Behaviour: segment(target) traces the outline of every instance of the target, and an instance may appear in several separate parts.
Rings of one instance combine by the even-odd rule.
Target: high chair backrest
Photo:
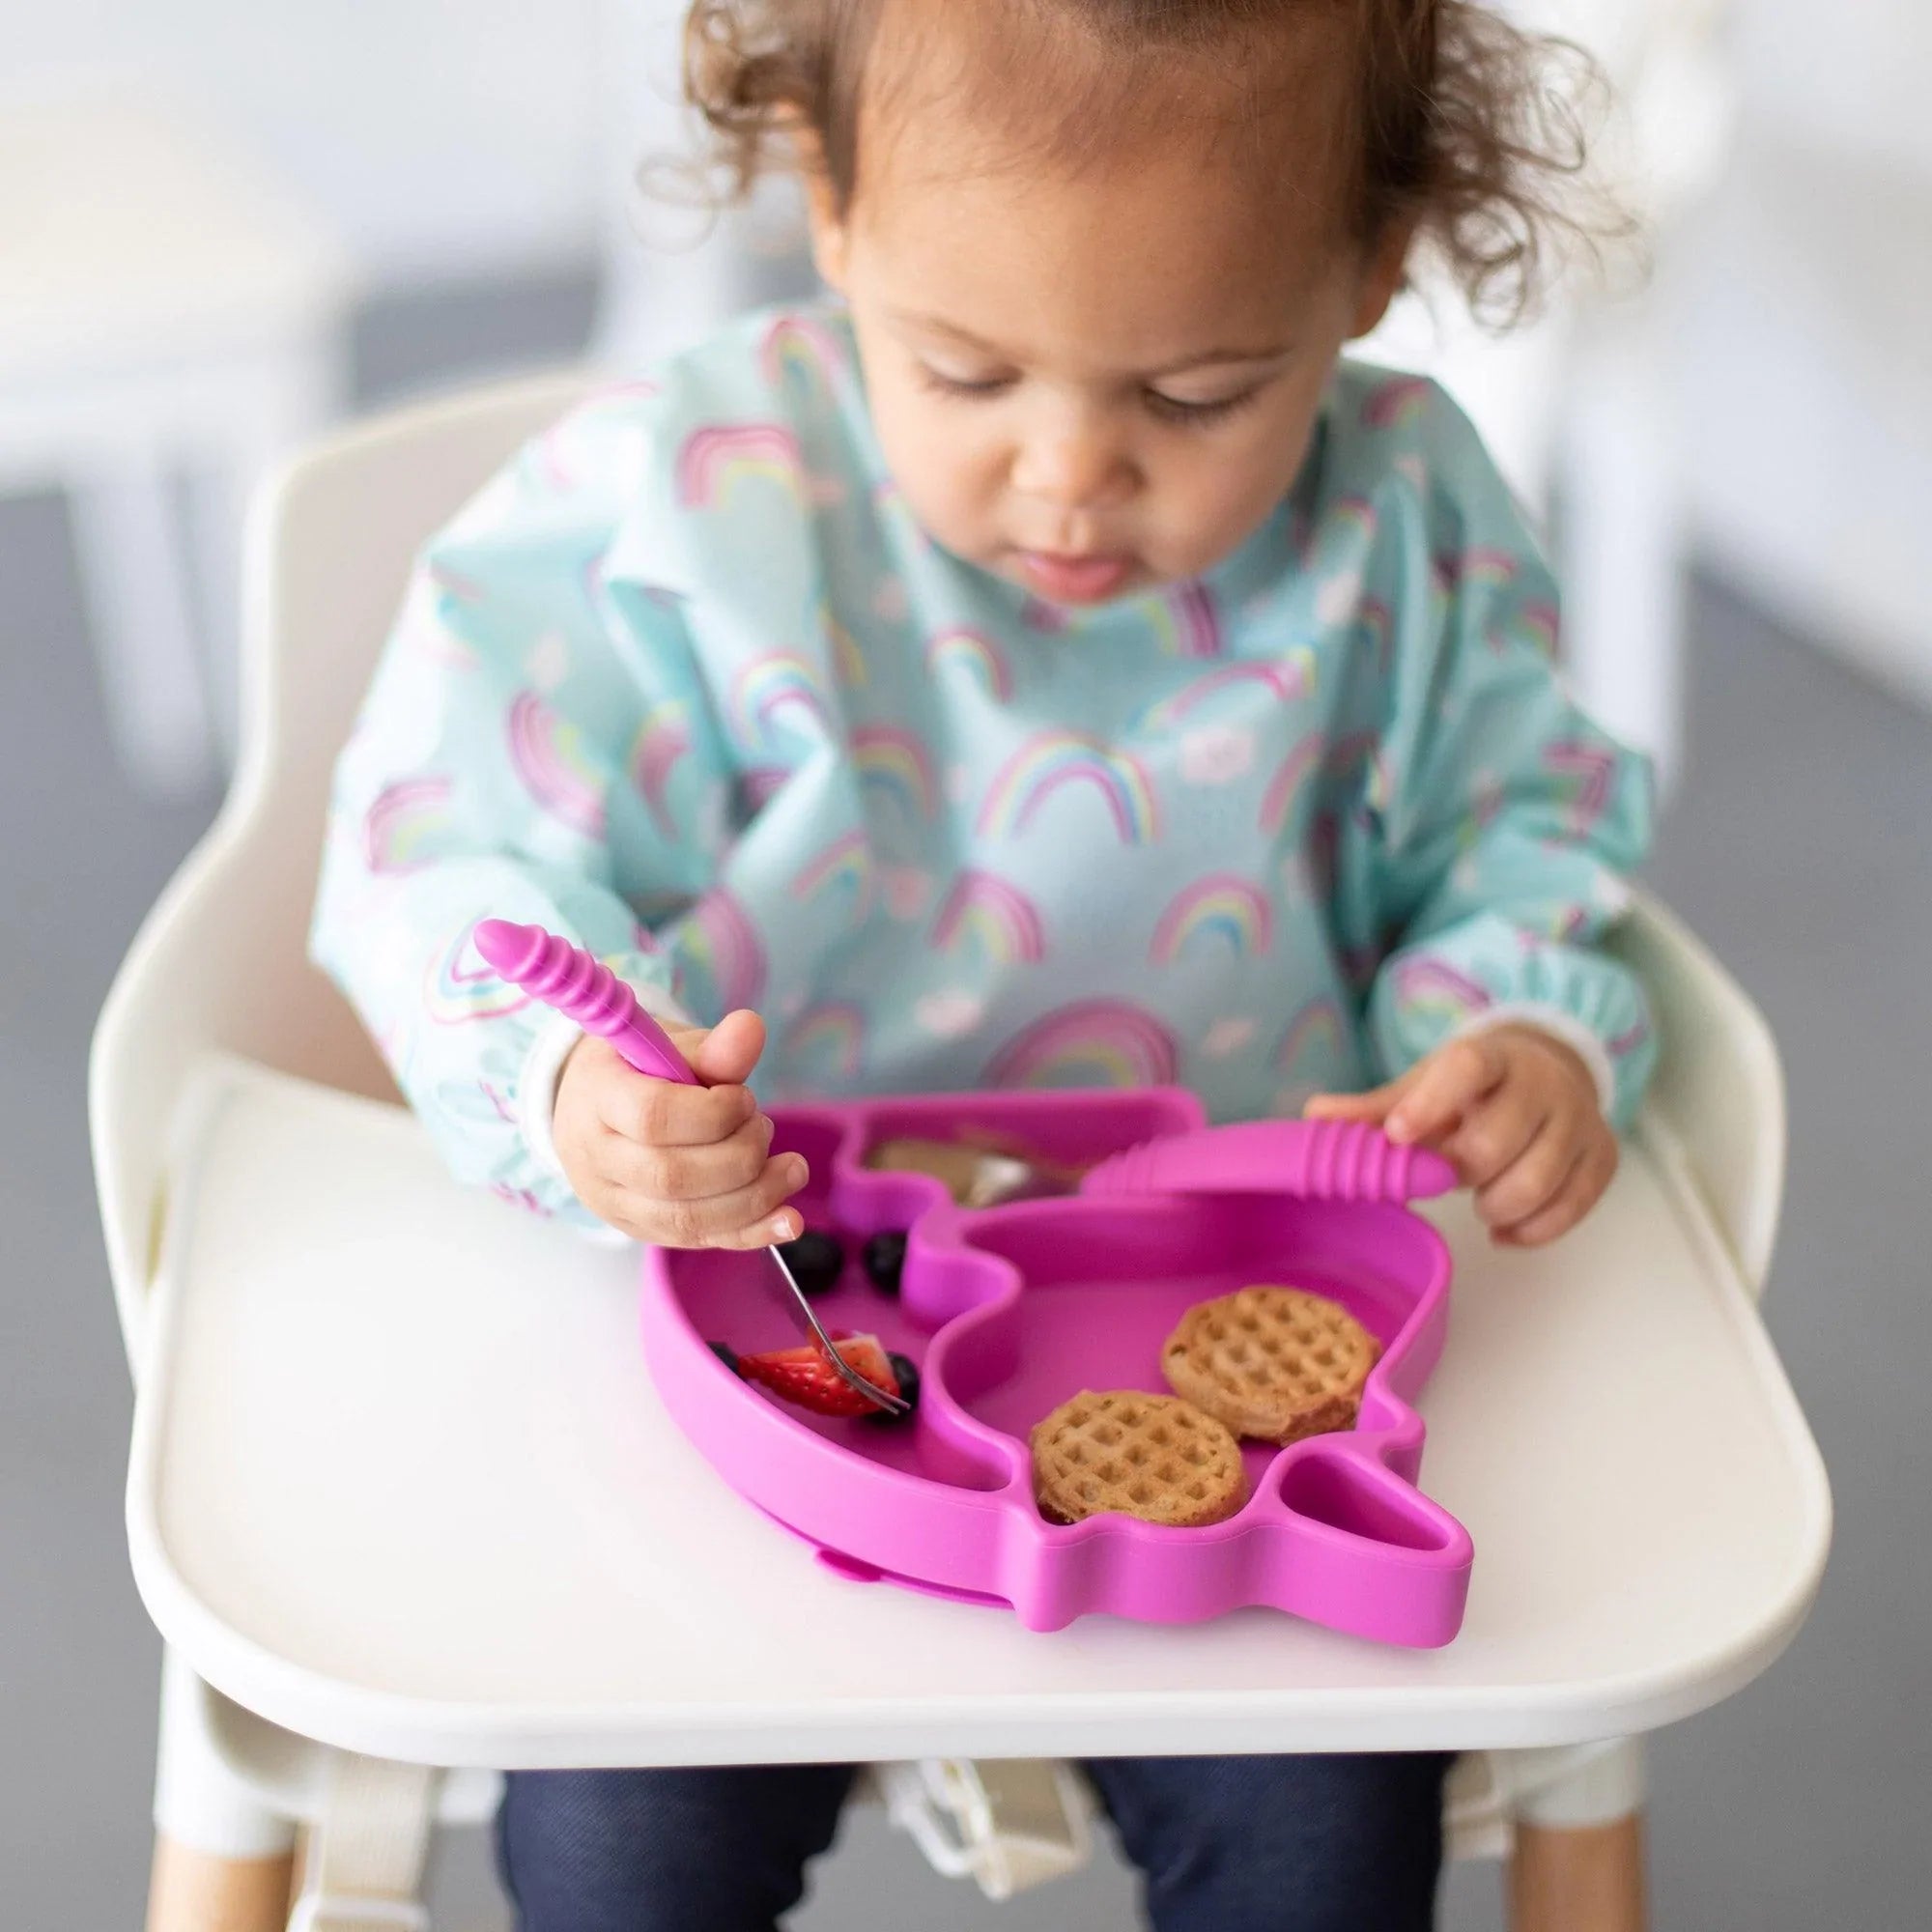
[[[587,374],[573,371],[466,392],[346,430],[298,456],[265,489],[251,515],[244,593],[242,724],[239,774],[219,818],[150,913],[117,977],[96,1031],[90,1072],[90,1114],[98,1188],[114,1285],[130,1351],[135,1348],[171,1116],[196,1060],[223,1050],[352,1093],[394,1097],[389,1078],[347,1004],[306,959],[305,945],[331,770],[392,621],[416,550],[528,436],[563,412],[592,385]],[[1685,1147],[1719,1226],[1753,1287],[1768,1264],[1783,1175],[1783,1095],[1776,1053],[1761,1016],[1707,952],[1666,912],[1641,896],[1617,943],[1651,986],[1665,1048],[1652,1113]]]
[[[190,1067],[207,1053],[224,1050],[345,1091],[394,1097],[388,1075],[348,1006],[305,955],[330,772],[395,616],[416,551],[527,437],[563,412],[593,384],[581,369],[469,390],[352,427],[298,454],[264,488],[250,511],[243,599],[241,745],[236,779],[218,818],[150,913],[117,977],[97,1027],[90,1067],[90,1113],[98,1192],[125,1335],[134,1347],[170,1119]]]

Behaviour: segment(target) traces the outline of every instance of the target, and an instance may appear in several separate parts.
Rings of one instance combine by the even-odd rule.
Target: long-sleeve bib
[[[1223,1120],[1262,1117],[1403,1068],[1456,1031],[1521,1015],[1572,1041],[1596,1069],[1613,1118],[1629,1119],[1654,1054],[1640,987],[1592,944],[1620,911],[1648,833],[1648,773],[1574,708],[1551,668],[1558,617],[1550,578],[1472,427],[1431,382],[1344,362],[1333,379],[1299,479],[1263,527],[1204,579],[1085,611],[1051,608],[943,550],[920,529],[880,459],[848,325],[836,308],[753,316],[651,376],[594,396],[526,446],[424,550],[336,781],[313,940],[459,1173],[540,1209],[582,1219],[541,1131],[556,1059],[550,1016],[487,971],[469,937],[484,916],[541,923],[609,959],[654,1006],[707,1021],[750,1006],[770,1023],[761,1096],[1052,1084],[1185,1083]]]

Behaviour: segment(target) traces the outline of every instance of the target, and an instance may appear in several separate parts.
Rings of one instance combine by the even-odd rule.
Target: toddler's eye
[[[1227,397],[1207,401],[1188,401],[1173,397],[1156,390],[1149,390],[1144,393],[1145,404],[1151,413],[1163,420],[1193,427],[1206,427],[1228,418],[1254,401],[1261,391],[1258,385]]]
[[[1001,393],[1011,387],[1015,379],[1009,376],[968,378],[950,374],[923,362],[916,366],[922,385],[937,392],[957,397],[986,397]]]

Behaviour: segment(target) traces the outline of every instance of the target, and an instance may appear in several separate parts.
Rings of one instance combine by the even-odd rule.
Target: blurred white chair
[[[1682,244],[1690,221],[1721,176],[1731,148],[1737,111],[1721,36],[1731,0],[1506,0],[1501,9],[1528,27],[1572,38],[1601,63],[1615,96],[1591,163],[1594,176],[1641,227],[1639,249],[1612,248],[1600,274],[1573,267],[1542,315],[1502,336],[1479,328],[1451,295],[1433,301],[1426,280],[1420,297],[1399,303],[1361,353],[1434,373],[1469,412],[1533,519],[1548,524],[1563,587],[1565,664],[1579,699],[1605,727],[1653,756],[1667,786],[1680,760],[1687,554],[1690,536],[1678,417],[1653,282],[1638,257],[1662,266]]]
[[[175,1356],[168,1327],[151,1321],[160,1259],[220,1189],[189,1153],[192,1094],[212,1069],[237,1068],[249,1102],[336,1134],[336,1154],[267,1155],[273,1173],[298,1167],[306,1198],[360,1199],[361,1179],[319,1179],[367,1129],[346,1095],[392,1096],[386,1073],[347,1007],[302,955],[329,773],[417,547],[525,438],[564,411],[584,385],[574,374],[455,397],[350,433],[305,455],[264,500],[252,530],[244,646],[242,753],[236,785],[218,822],[152,912],[117,978],[94,1037],[89,1105],[97,1179],[114,1289],[137,1389],[136,1475],[130,1476],[129,1522],[146,1595],[154,1579],[145,1455],[170,1393],[147,1378]],[[170,1650],[164,1685],[152,1932],[263,1932],[285,1921],[296,1821],[317,1833],[299,1932],[423,1925],[416,1901],[432,1818],[481,1819],[494,1804],[495,1778],[472,1770],[449,1774],[327,1747],[246,1711],[203,1682]],[[1749,1001],[1667,914],[1641,903],[1619,943],[1651,988],[1666,1049],[1644,1130],[1709,1209],[1704,1264],[1755,1292],[1768,1265],[1782,1182],[1783,1099],[1776,1048]],[[1451,1793],[1451,1840],[1461,1851],[1516,1852],[1514,1889],[1520,1932],[1627,1932],[1641,1922],[1640,1769],[1634,1745],[1490,1753],[1463,1761]],[[1072,1781],[1051,1764],[968,1766],[952,1761],[884,1767],[879,1779],[893,1812],[944,1870],[975,1878],[995,1897],[1069,1869],[1085,1856],[1087,1834]],[[273,1227],[256,1230],[269,1246],[236,1264],[237,1312],[278,1307]],[[1789,1596],[1778,1608],[1752,1599],[1754,1665],[1719,1643],[1728,1688],[1761,1665],[1794,1613]],[[304,1605],[345,1582],[357,1629],[381,1577],[323,1577],[298,1523]],[[1822,1477],[1804,1476],[1802,1496],[1776,1516],[1806,1519],[1800,1571],[1823,1562]],[[271,1513],[312,1492],[313,1472],[287,1490],[270,1478]],[[268,1520],[227,1488],[216,1505],[262,1530]],[[260,1664],[260,1637],[223,1645],[240,1670]],[[584,1717],[582,1762],[614,1747]],[[332,1486],[367,1497],[344,1459],[328,1464]],[[260,1206],[260,1179],[234,1178],[227,1196]],[[709,1561],[728,1564],[719,1525],[705,1519]],[[1746,1361],[1771,1360],[1747,1314]],[[1717,1400],[1719,1363],[1703,1360],[1697,1384]],[[1684,1211],[1659,1203],[1658,1241]],[[523,1225],[491,1221],[487,1237],[499,1244]],[[372,1255],[388,1238],[376,1228],[355,1236]],[[394,1171],[385,1138],[367,1175]],[[395,1619],[407,1623],[417,1606],[390,1595]],[[243,1593],[260,1589],[258,1546]],[[448,1701],[440,1690],[419,1693],[425,1710]],[[1359,1667],[1337,1652],[1338,1681]]]
[[[709,215],[675,178],[677,158],[695,154],[695,114],[683,103],[681,84],[683,0],[598,0],[596,12],[602,94],[601,213],[604,244],[593,361],[632,367],[700,340],[732,315],[759,303],[804,294],[816,285],[806,248],[802,199],[794,183],[775,177],[759,183],[748,204]]]
[[[0,101],[0,492],[65,488],[112,739],[129,775],[156,790],[184,790],[208,778],[234,727],[235,614],[243,505],[264,467],[330,417],[340,395],[343,326],[351,280],[343,252],[319,221],[206,125],[156,105],[147,90],[70,86]],[[173,486],[188,481],[193,539],[179,527]]]

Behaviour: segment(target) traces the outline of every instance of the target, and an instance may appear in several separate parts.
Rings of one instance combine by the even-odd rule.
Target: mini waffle
[[[1280,1444],[1354,1426],[1365,1379],[1380,1354],[1380,1345],[1354,1318],[1334,1302],[1306,1291],[1274,1286],[1254,1286],[1191,1307],[1163,1347],[1161,1368],[1174,1391],[1244,1437]]]
[[[1234,1515],[1245,1500],[1245,1474],[1237,1443],[1225,1427],[1185,1401],[1133,1390],[1106,1393],[1082,1392],[1041,1420],[1031,1436],[1036,1499],[1044,1517],[1065,1524],[1105,1512],[1119,1512],[1163,1526],[1189,1527],[1214,1523]]]

